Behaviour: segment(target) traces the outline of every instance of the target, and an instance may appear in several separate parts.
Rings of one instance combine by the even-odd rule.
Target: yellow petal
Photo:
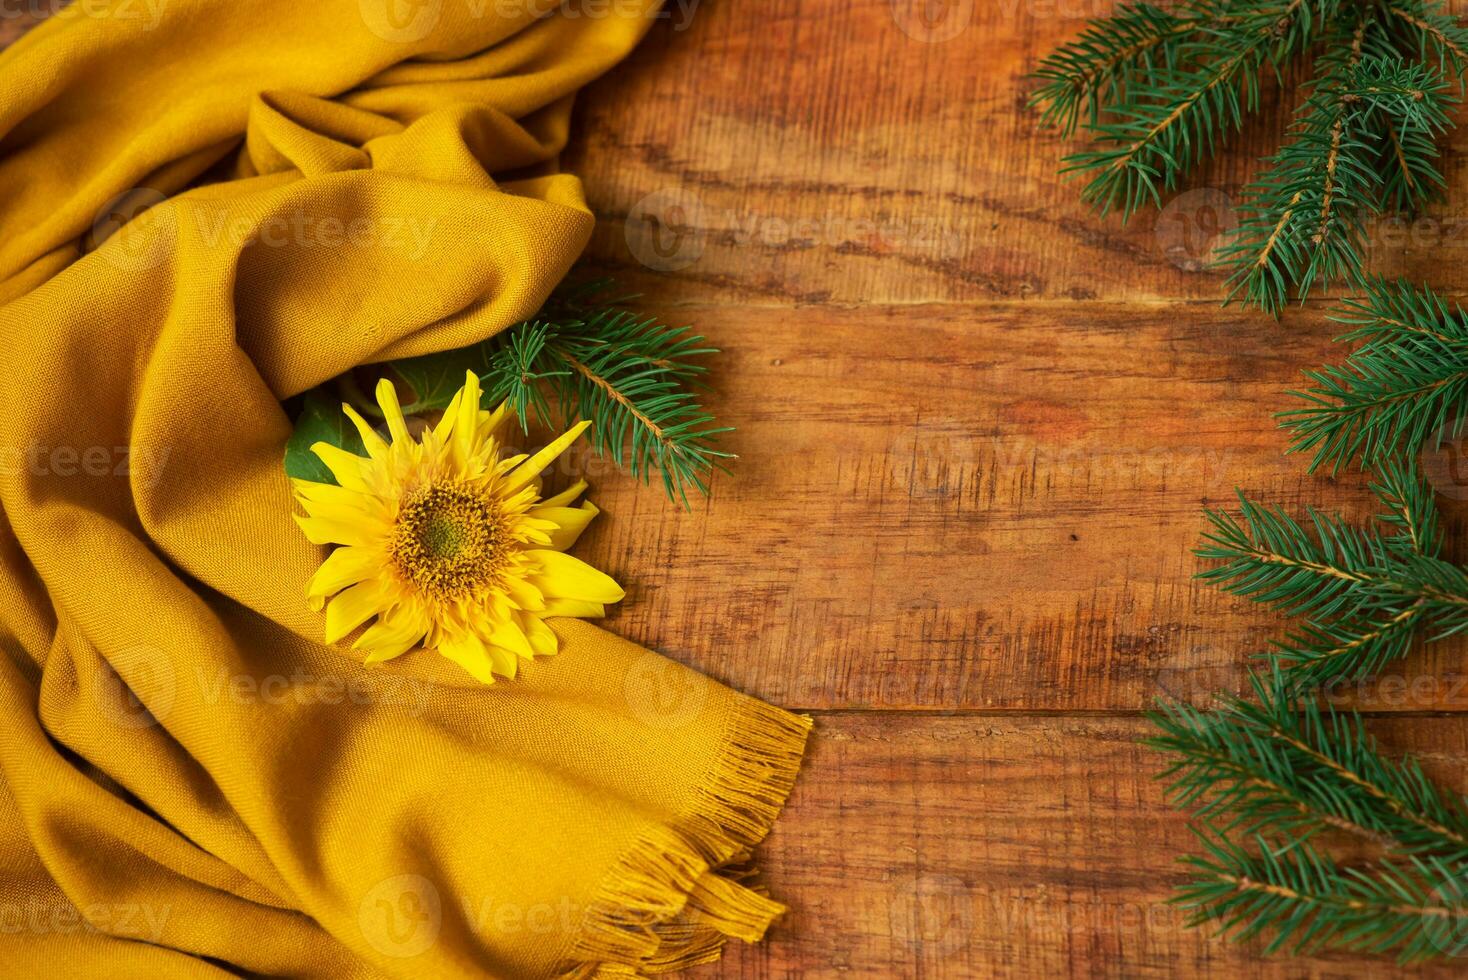
[[[333,502],[351,506],[357,505],[362,501],[370,499],[372,495],[359,490],[354,490],[336,484],[324,483],[296,478],[292,478],[290,482],[295,495],[299,500]]]
[[[491,625],[487,638],[490,644],[509,650],[519,656],[527,658],[533,657],[534,652],[525,633],[512,618]]]
[[[605,616],[605,609],[604,604],[575,599],[555,599],[547,601],[544,609],[538,614],[543,617],[554,617],[599,618]]]
[[[578,480],[561,493],[541,501],[541,507],[568,507],[586,490],[588,485],[585,480]]]
[[[501,459],[495,464],[495,472],[502,475],[511,471],[530,457],[523,453]]]
[[[311,577],[307,590],[308,597],[318,598],[331,595],[372,576],[381,568],[383,561],[382,554],[376,549],[360,547],[341,547],[334,550]]]
[[[590,425],[590,421],[584,420],[575,425],[533,456],[523,462],[505,477],[502,492],[507,495],[528,485],[552,462],[562,454]]]
[[[546,550],[526,550],[525,557],[540,564],[541,574],[529,578],[548,598],[571,598],[603,603],[616,602],[624,597],[625,591],[610,577],[577,558],[559,552]]]
[[[489,628],[488,624],[498,622],[509,618],[513,612],[513,607],[505,594],[498,591],[492,591],[486,596],[487,604],[483,609],[484,615],[480,623],[481,627]]]
[[[466,634],[440,643],[437,649],[443,655],[458,665],[484,684],[494,684],[494,675],[492,662],[488,652],[479,638],[471,634]]]
[[[513,540],[521,544],[533,547],[548,547],[552,545],[552,533],[557,530],[557,525],[549,521],[545,521],[530,519],[523,515],[520,519],[516,520],[510,533]]]
[[[491,658],[495,670],[503,676],[513,679],[517,674],[519,659],[513,652],[491,644],[486,644],[487,655]]]
[[[459,400],[456,407],[457,417],[452,424],[453,432],[452,451],[455,463],[462,466],[471,458],[475,450],[479,426],[481,394],[477,376],[471,371],[466,371],[465,384],[459,393]]]
[[[348,490],[367,492],[371,490],[368,477],[370,472],[369,460],[327,443],[318,442],[312,445],[311,450],[327,467],[340,485]]]
[[[382,542],[388,531],[388,526],[382,522],[366,515],[355,515],[348,519],[292,515],[310,542],[316,544],[370,545]]]
[[[343,411],[353,423],[357,430],[370,457],[375,460],[381,460],[386,458],[388,454],[388,445],[382,438],[351,405],[344,403],[342,407]]]
[[[400,607],[381,617],[363,633],[353,645],[353,649],[364,649],[368,651],[365,662],[370,665],[392,659],[406,652],[419,644],[427,629],[427,617],[419,610]]]
[[[556,634],[537,617],[532,615],[522,617],[526,633],[532,648],[537,655],[552,655],[556,653],[558,646]]]
[[[504,580],[504,588],[510,599],[522,610],[537,611],[544,609],[545,603],[543,594],[533,585],[521,578],[510,576],[506,576]]]
[[[449,404],[444,410],[442,417],[432,430],[434,438],[442,444],[446,445],[456,423],[463,394],[462,388],[453,395]]]
[[[495,436],[498,430],[511,416],[508,399],[500,403],[492,412],[482,414],[479,433],[480,438],[489,438]]]
[[[527,513],[528,517],[552,521],[558,529],[549,532],[551,549],[558,551],[566,551],[573,545],[590,522],[600,511],[588,501],[576,508],[566,507],[541,506],[534,508]]]
[[[327,605],[326,616],[325,643],[334,644],[350,633],[369,618],[384,609],[382,589],[378,581],[368,580],[354,585],[339,594]]]
[[[341,486],[298,480],[292,480],[295,495],[310,516],[342,520],[357,520],[361,518],[369,518],[379,522],[390,520],[392,511],[387,501],[373,494],[348,489]]]
[[[404,418],[394,385],[386,377],[379,380],[376,390],[376,398],[383,411],[393,443],[409,442],[409,436]]]

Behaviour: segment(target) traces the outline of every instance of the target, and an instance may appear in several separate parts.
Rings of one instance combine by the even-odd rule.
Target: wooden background
[[[1309,476],[1271,419],[1302,370],[1333,355],[1322,304],[1289,312],[1282,322],[1218,305],[1219,278],[1199,269],[1226,203],[1287,122],[1290,101],[1267,92],[1265,112],[1160,215],[1146,212],[1126,227],[1088,212],[1054,172],[1069,144],[1039,130],[1025,102],[1036,60],[1112,5],[1099,0],[706,0],[674,8],[637,53],[583,97],[567,168],[582,175],[600,223],[591,262],[644,293],[646,307],[696,326],[722,348],[713,402],[741,459],[688,514],[604,466],[594,476],[605,515],[585,541],[590,558],[630,586],[610,627],[752,694],[815,715],[818,735],[788,810],[760,855],[767,883],[792,909],[763,945],[735,948],[704,977],[1387,976],[1395,966],[1343,957],[1284,960],[1192,930],[1166,901],[1191,842],[1183,817],[1162,802],[1141,714],[1159,694],[1205,703],[1215,690],[1238,688],[1248,655],[1281,630],[1278,619],[1192,582],[1203,505],[1228,503],[1236,486],[1274,502],[1366,512],[1361,479]],[[1456,642],[1417,655],[1347,695],[1380,719],[1374,728],[1387,745],[1419,752],[1437,777],[1468,788],[1468,680]],[[1453,206],[1372,232],[1373,264],[1459,292],[1468,284],[1468,183],[1456,131],[1447,166]],[[1462,517],[1468,485],[1444,485],[1455,554],[1468,556]],[[0,18],[0,43],[27,19]]]
[[[583,98],[567,167],[583,176],[600,224],[593,260],[646,294],[648,306],[698,327],[724,349],[715,403],[742,458],[707,503],[684,515],[649,490],[604,475],[597,490],[608,516],[590,548],[635,585],[611,627],[753,694],[815,714],[818,735],[788,809],[761,853],[768,883],[793,909],[762,946],[733,947],[708,977],[1396,976],[1394,964],[1349,958],[1273,959],[1190,928],[1167,900],[1191,841],[1183,816],[1163,804],[1141,714],[1159,694],[1206,702],[1216,689],[1238,689],[1248,656],[1282,629],[1278,618],[1192,582],[1203,505],[1229,503],[1236,486],[1282,505],[1368,510],[1361,478],[1310,476],[1271,419],[1303,370],[1334,356],[1323,304],[1273,320],[1219,304],[1221,281],[1203,265],[1216,213],[1278,139],[1293,103],[1271,92],[1257,120],[1165,210],[1122,223],[1090,213],[1055,169],[1070,144],[1040,130],[1025,103],[1037,59],[1112,6],[1100,0],[704,0],[687,26],[676,14]],[[1468,789],[1468,681],[1457,642],[1415,656],[1355,692],[1388,746],[1418,750],[1448,784]],[[1374,266],[1460,292],[1468,283],[1468,177],[1459,154],[1446,162],[1453,209],[1372,230]],[[1456,555],[1468,556],[1456,499],[1447,500]]]

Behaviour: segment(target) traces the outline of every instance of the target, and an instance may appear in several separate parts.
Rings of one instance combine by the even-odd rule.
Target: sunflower
[[[348,404],[342,407],[361,435],[366,458],[323,442],[311,448],[336,478],[337,485],[293,479],[295,495],[307,514],[295,516],[311,543],[338,545],[311,578],[306,592],[313,609],[325,608],[325,642],[336,643],[374,617],[375,621],[353,643],[369,664],[387,661],[417,647],[436,650],[486,684],[497,674],[514,677],[519,659],[556,653],[557,637],[543,621],[552,616],[594,617],[604,615],[604,604],[619,601],[625,593],[610,577],[565,553],[598,511],[590,502],[572,506],[587,485],[582,481],[554,497],[541,500],[541,474],[589,425],[583,420],[536,454],[502,458],[497,434],[510,415],[503,403],[493,412],[481,410],[479,381],[471,371],[441,418],[416,441],[411,437],[392,383],[382,379],[376,392],[392,441],[386,441]]]

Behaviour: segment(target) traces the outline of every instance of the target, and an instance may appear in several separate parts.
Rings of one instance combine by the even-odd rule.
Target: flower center
[[[497,581],[510,557],[511,531],[499,503],[461,482],[447,482],[422,487],[410,494],[401,507],[392,543],[391,556],[399,571],[426,595],[439,600],[451,600],[476,593]]]

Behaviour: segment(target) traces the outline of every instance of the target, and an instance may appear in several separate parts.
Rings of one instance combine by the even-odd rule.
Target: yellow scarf
[[[281,453],[291,428],[280,402],[360,364],[471,344],[534,312],[583,248],[593,223],[576,177],[556,171],[574,91],[627,54],[652,21],[656,0],[556,4],[543,0],[79,0],[0,55],[0,615],[0,974],[8,976],[629,976],[714,959],[726,935],[754,941],[780,909],[733,870],[772,823],[795,777],[809,722],[745,697],[578,620],[554,620],[562,652],[527,665],[517,679],[485,688],[443,657],[411,655],[373,669],[322,643],[323,617],[303,597],[323,553],[297,530]],[[635,583],[637,567],[608,569]]]

